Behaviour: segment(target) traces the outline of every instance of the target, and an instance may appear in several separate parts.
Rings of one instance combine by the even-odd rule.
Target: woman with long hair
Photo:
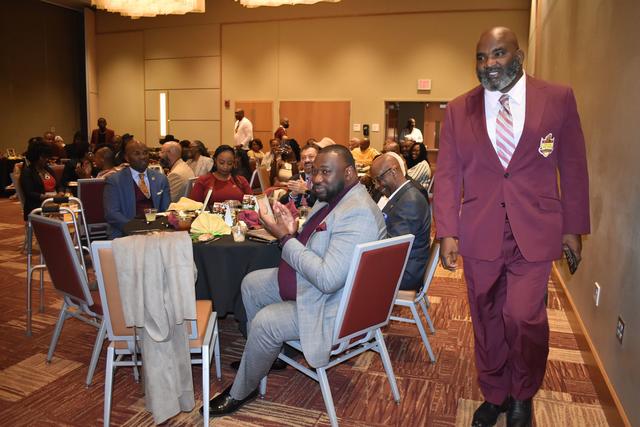
[[[281,140],[279,151],[280,156],[272,160],[270,171],[270,178],[273,186],[285,187],[287,182],[291,179],[292,176],[298,174],[298,159],[296,159],[295,152],[292,146],[288,142],[288,140]]]
[[[431,173],[430,166],[427,159],[427,150],[423,143],[412,143],[407,159],[407,168],[408,166],[407,174],[422,187],[427,188],[431,177]]]
[[[209,189],[212,189],[212,195],[209,201],[209,206],[214,202],[223,202],[227,200],[235,200],[242,201],[244,194],[253,194],[248,182],[243,176],[238,175],[235,166],[235,153],[233,148],[228,145],[221,145],[216,150],[213,157],[213,166],[210,173],[202,176],[197,179],[190,194],[190,198],[197,201],[203,202]]]
[[[243,176],[248,182],[251,178],[252,173],[250,164],[250,160],[246,150],[239,148],[235,148],[235,168],[238,176]]]
[[[193,171],[196,177],[205,175],[213,168],[213,159],[211,159],[204,144],[200,140],[195,140],[189,144],[190,156],[187,162],[187,164]]]

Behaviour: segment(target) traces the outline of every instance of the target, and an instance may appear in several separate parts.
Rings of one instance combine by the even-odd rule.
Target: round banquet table
[[[248,240],[244,242],[234,242],[232,236],[225,236],[209,242],[198,242],[193,244],[193,253],[194,261],[198,271],[196,283],[196,299],[209,299],[213,301],[213,307],[220,317],[232,312],[239,323],[240,331],[246,336],[246,314],[241,295],[241,282],[246,275],[254,270],[277,267],[281,256],[281,251],[276,244],[270,244]],[[147,231],[173,231],[173,228],[166,226],[167,222],[165,217],[160,217],[155,221],[147,224],[144,219],[133,219],[122,228],[125,235],[131,235]]]

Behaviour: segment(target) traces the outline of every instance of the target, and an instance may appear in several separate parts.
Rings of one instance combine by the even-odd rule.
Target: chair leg
[[[105,380],[104,405],[103,419],[103,423],[105,427],[109,427],[112,390],[113,379],[114,373],[114,361],[115,353],[114,349],[112,345],[109,345],[107,352]]]
[[[338,427],[338,422],[337,417],[327,376],[325,368],[317,368],[316,370],[318,377],[318,379],[330,422],[332,427]]]
[[[383,336],[382,332],[379,327],[376,331],[376,339],[378,346],[379,351],[388,380],[389,381],[393,396],[396,403],[400,403],[400,395],[395,376],[393,370],[391,362],[385,342]]]
[[[261,398],[264,398],[265,394],[266,396],[267,382],[267,376],[266,376],[262,378],[259,385],[259,394]]]
[[[415,305],[411,305],[410,308],[414,318],[417,327],[421,336],[423,342],[426,348],[432,363],[435,362],[435,358],[423,325]]]
[[[47,356],[47,362],[51,362],[61,331],[64,323],[67,317],[67,311],[68,305],[65,300],[61,309],[60,314],[55,327],[50,344]]]
[[[93,376],[98,362],[103,343],[105,339],[106,335],[106,321],[103,319],[100,324],[100,327],[97,334],[92,353],[92,355],[86,379],[86,386],[88,387],[91,385]]]
[[[435,329],[427,309],[427,304],[426,304],[424,299],[420,299],[420,305],[424,314],[426,320],[430,330],[432,334],[435,334]],[[423,297],[426,298],[426,297],[427,296]]]
[[[40,296],[39,309],[40,313],[44,313],[44,269],[40,269],[39,271],[40,277],[40,281],[39,298]],[[41,264],[44,264],[44,262],[41,258]]]
[[[202,348],[201,361],[202,359],[202,398],[203,416],[204,426],[207,427],[209,424],[209,403],[210,385],[209,381],[210,375],[210,349],[209,345],[203,345]]]
[[[220,381],[222,379],[221,370],[220,351],[219,342],[219,338],[218,323],[216,318],[216,323],[214,329],[214,350],[215,366],[217,379]]]

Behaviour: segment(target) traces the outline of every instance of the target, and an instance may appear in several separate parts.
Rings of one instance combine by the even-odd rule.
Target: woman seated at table
[[[187,164],[193,171],[196,177],[203,176],[210,172],[213,165],[213,161],[210,157],[205,146],[200,140],[195,140],[191,142],[189,147],[190,151],[190,158],[187,162]]]
[[[283,140],[280,145],[279,151],[280,155],[280,159],[274,158],[271,164],[270,175],[272,185],[276,187],[286,187],[286,183],[290,180],[292,176],[298,174],[298,159],[296,159],[295,153],[289,141]]]
[[[238,176],[242,176],[249,182],[251,178],[252,172],[250,164],[250,160],[247,154],[247,151],[241,148],[235,148],[235,163],[234,167]]]
[[[407,159],[407,168],[408,166],[407,174],[422,187],[427,188],[430,180],[431,174],[430,166],[427,160],[427,150],[423,143],[413,143],[410,149]]]
[[[259,166],[265,156],[265,152],[262,152],[263,144],[261,140],[256,138],[249,143],[250,149],[247,153],[249,158],[254,161],[256,166]]]
[[[214,202],[223,202],[227,200],[235,200],[242,201],[244,195],[253,193],[246,178],[238,175],[235,166],[235,153],[233,148],[228,145],[221,145],[216,150],[213,157],[214,164],[211,172],[197,179],[190,194],[190,198],[197,201],[203,202],[209,189],[212,189],[212,194],[209,201],[209,206]]]
[[[56,196],[63,196],[61,184],[57,182],[53,171],[48,164],[49,160],[52,155],[52,148],[40,137],[30,138],[26,155],[29,165],[23,169],[20,175],[20,183],[24,196],[23,218],[26,222],[29,213],[34,209],[40,207],[43,201],[48,198]]]

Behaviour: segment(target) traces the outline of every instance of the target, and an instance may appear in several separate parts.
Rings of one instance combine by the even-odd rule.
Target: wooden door
[[[428,160],[434,172],[437,164],[437,156],[439,148],[439,140],[441,125],[445,116],[446,102],[430,102],[425,104],[424,117],[424,130],[423,134],[424,138],[424,143],[427,148],[428,154]]]
[[[263,146],[268,150],[268,143],[271,138],[273,138],[274,129],[272,129],[273,115],[273,101],[235,101],[236,108],[244,109],[245,116],[252,122],[253,128],[253,138],[258,138],[263,142]]]
[[[348,147],[350,119],[350,101],[280,101],[280,118],[285,117],[289,118],[290,126],[287,133],[290,138],[294,138],[302,147],[310,137],[318,141],[325,137],[329,137],[337,143]]]

